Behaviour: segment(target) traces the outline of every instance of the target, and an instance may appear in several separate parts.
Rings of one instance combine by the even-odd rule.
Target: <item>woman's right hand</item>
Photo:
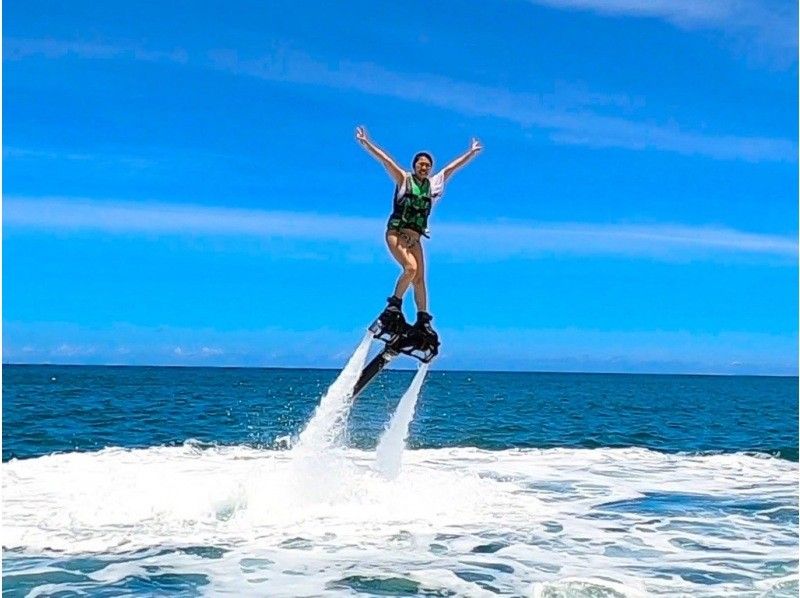
[[[405,177],[405,173],[394,161],[389,155],[369,139],[366,130],[363,126],[356,126],[356,139],[368,153],[382,164],[386,168],[390,175],[397,185],[401,184]]]

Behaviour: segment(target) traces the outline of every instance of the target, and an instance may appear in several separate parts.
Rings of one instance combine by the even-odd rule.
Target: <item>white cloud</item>
[[[554,142],[595,147],[617,147],[635,150],[656,150],[728,160],[763,161],[796,161],[797,145],[792,139],[699,133],[671,124],[636,121],[629,118],[598,114],[590,109],[597,106],[626,109],[633,104],[640,104],[642,99],[632,100],[623,95],[599,93],[567,86],[565,90],[543,93],[515,91],[456,80],[435,74],[395,72],[374,64],[343,61],[330,65],[290,48],[278,46],[269,54],[257,58],[243,59],[233,50],[211,50],[205,58],[192,59],[186,51],[178,49],[173,51],[146,50],[142,48],[47,39],[28,39],[10,38],[4,41],[5,59],[19,60],[32,56],[59,58],[73,56],[86,59],[116,59],[183,64],[193,62],[195,66],[218,69],[235,75],[253,77],[271,81],[320,86],[415,102],[450,110],[469,116],[487,116],[501,119],[523,126],[548,130]],[[645,2],[616,3],[619,11],[629,4],[628,13],[638,6],[644,11]],[[602,2],[575,2],[561,2],[565,6],[598,7]]]
[[[188,62],[188,53],[184,50],[179,48],[171,51],[151,50],[135,45],[106,44],[76,40],[64,40],[49,38],[7,38],[3,45],[4,58],[8,60],[18,60],[34,56],[41,56],[49,58],[75,57],[89,59],[104,59],[123,58],[151,62],[166,62],[184,64]]]
[[[695,332],[684,330],[606,330],[586,328],[499,328],[471,326],[467,324],[457,328],[443,327],[439,333],[446,340],[437,363],[438,369],[506,369],[510,370],[754,374],[797,375],[797,334],[793,330],[782,334],[737,331]],[[363,333],[360,328],[349,330],[289,330],[277,328],[246,330],[185,329],[166,326],[140,326],[112,324],[103,327],[53,322],[4,322],[4,356],[5,363],[109,363],[139,365],[186,365],[319,367],[342,368]],[[121,355],[114,350],[123,335],[131,352]],[[214,347],[214,355],[205,355],[187,347]],[[26,353],[14,347],[31,346],[31,338],[36,348]],[[58,352],[59,344],[73,348],[71,352]],[[406,368],[414,366],[412,362],[404,361],[399,364]]]
[[[728,228],[708,226],[701,227],[670,224],[594,224],[572,223],[498,223],[490,226],[478,225],[441,224],[437,229],[449,251],[459,251],[466,245],[478,243],[481,251],[475,257],[533,257],[548,253],[581,255],[592,254],[613,254],[671,259],[677,259],[722,253],[761,254],[794,258],[797,254],[797,243],[795,238],[744,232]]]
[[[794,61],[797,45],[797,3],[784,0],[529,0],[533,3],[560,9],[583,10],[610,16],[626,16],[661,19],[683,30],[714,29],[747,35],[760,45],[783,51]]]
[[[279,48],[274,53],[257,59],[241,60],[234,51],[217,51],[209,54],[219,70],[274,81],[319,85],[423,103],[451,110],[471,116],[491,116],[526,126],[549,130],[556,142],[602,147],[618,147],[636,150],[653,149],[720,159],[736,159],[750,161],[796,161],[797,147],[793,140],[776,138],[701,134],[686,130],[674,124],[662,125],[597,114],[588,110],[558,107],[551,96],[513,91],[454,80],[437,75],[396,73],[374,64],[341,61],[334,68],[300,52]]]
[[[468,369],[479,363],[482,355],[489,355],[509,369],[546,371],[699,373],[720,374],[768,374],[795,375],[797,371],[797,333],[771,334],[756,332],[722,331],[716,333],[682,330],[604,330],[587,328],[531,329],[512,329],[481,327],[464,327],[457,330],[445,330],[447,341],[439,360],[447,359],[448,367]]]
[[[678,224],[611,224],[559,222],[484,221],[480,223],[437,222],[435,251],[458,259],[489,260],[536,257],[548,254],[586,255],[596,254],[638,256],[669,260],[730,255],[770,256],[788,260],[797,259],[797,237],[746,232],[719,226],[690,226]],[[67,198],[38,199],[12,197],[4,199],[3,212],[4,227],[10,231],[27,229],[68,232],[93,231],[114,234],[198,235],[301,240],[313,244],[345,243],[356,249],[375,244],[384,223],[383,219],[294,212],[280,212],[188,205],[108,202]]]
[[[133,156],[83,153],[47,151],[3,146],[3,158],[28,159],[63,160],[74,162],[90,162],[94,165],[104,167],[108,165],[120,165],[130,168],[143,169],[152,167],[158,164],[158,161],[152,158],[145,158]]]
[[[383,222],[376,219],[336,216],[324,216],[311,213],[267,211],[173,204],[133,203],[115,203],[67,198],[37,199],[5,198],[3,204],[4,224],[9,227],[31,228],[53,230],[93,230],[116,233],[243,235],[262,237],[276,237],[330,240],[340,239],[342,230],[350,230],[349,239],[357,241],[371,239],[376,226],[382,227]]]
[[[222,356],[226,353],[222,348],[203,346],[199,349],[189,348],[185,348],[181,346],[175,346],[172,351],[173,355],[178,358],[190,359],[191,360],[199,358],[210,358]],[[130,354],[130,350],[128,350],[125,355]]]
[[[93,346],[66,343],[62,343],[52,349],[52,356],[60,358],[89,357],[93,355],[97,352],[97,348]]]

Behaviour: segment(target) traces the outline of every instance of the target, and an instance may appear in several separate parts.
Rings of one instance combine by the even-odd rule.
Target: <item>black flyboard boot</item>
[[[389,297],[387,307],[369,328],[374,337],[386,343],[384,347],[364,368],[354,387],[352,396],[354,400],[362,391],[398,354],[402,353],[415,358],[424,363],[429,363],[438,353],[440,343],[437,334],[432,328],[430,323],[432,318],[427,312],[418,312],[418,319],[414,326],[409,326],[402,315],[401,306],[401,300],[395,297]]]
[[[387,300],[387,306],[369,328],[375,338],[384,342],[385,346],[364,368],[353,389],[353,400],[368,385],[371,380],[399,354],[400,350],[399,344],[410,327],[407,323],[402,312],[402,300],[395,296],[390,296]]]
[[[426,363],[430,361],[438,354],[438,350],[440,343],[438,335],[433,329],[431,325],[432,316],[428,313],[423,311],[418,311],[417,320],[414,325],[410,326],[398,343],[402,345],[400,351],[410,355]]]
[[[415,332],[419,334],[421,338],[426,344],[437,345],[439,344],[438,335],[433,329],[431,324],[432,316],[427,312],[423,311],[419,311],[417,315],[417,320],[412,327]]]
[[[402,313],[402,300],[394,295],[387,298],[387,306],[370,328],[373,331],[375,338],[389,342],[404,333],[409,327]]]

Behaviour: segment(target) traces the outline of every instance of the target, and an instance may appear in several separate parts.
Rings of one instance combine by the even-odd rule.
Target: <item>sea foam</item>
[[[778,459],[741,454],[711,455],[666,454],[644,449],[543,449],[488,451],[465,447],[406,451],[397,479],[387,480],[373,470],[374,452],[340,448],[336,484],[320,492],[309,491],[318,480],[300,479],[291,450],[188,446],[141,449],[106,449],[98,452],[60,454],[3,463],[3,545],[15,557],[54,554],[54,566],[92,554],[115,566],[89,576],[117,579],[144,565],[177,574],[204,575],[210,591],[281,596],[340,593],[348,588],[377,593],[401,587],[479,596],[491,588],[517,594],[546,596],[722,595],[778,595],[797,586],[797,464]],[[76,588],[67,581],[55,589]],[[25,569],[25,562],[12,561],[14,567]]]

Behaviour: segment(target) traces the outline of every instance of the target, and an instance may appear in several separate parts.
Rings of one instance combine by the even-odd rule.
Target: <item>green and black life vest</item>
[[[411,229],[427,237],[427,230],[428,218],[431,210],[432,202],[430,191],[430,181],[426,178],[419,184],[414,176],[408,175],[405,181],[405,192],[401,197],[397,197],[399,187],[395,188],[393,207],[387,226],[389,230]]]

